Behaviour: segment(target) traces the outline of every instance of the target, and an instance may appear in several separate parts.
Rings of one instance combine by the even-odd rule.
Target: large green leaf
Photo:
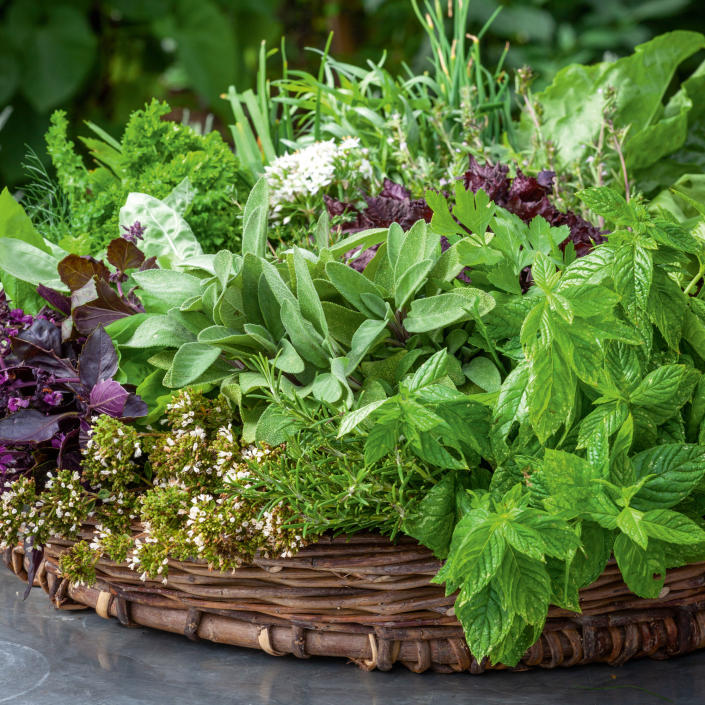
[[[705,36],[694,32],[677,31],[665,34],[637,47],[633,55],[614,61],[607,61],[590,66],[571,65],[558,72],[550,86],[536,97],[541,107],[540,127],[543,138],[553,142],[558,167],[565,169],[584,158],[584,145],[597,143],[610,90],[614,88],[615,98],[614,124],[618,129],[629,127],[624,149],[629,167],[643,167],[659,160],[662,156],[679,148],[685,139],[687,122],[687,102],[681,98],[676,99],[664,109],[662,101],[676,69],[681,62],[705,46]],[[527,147],[535,130],[529,113],[524,112],[518,134]]]
[[[174,388],[180,388],[192,383],[205,373],[218,358],[221,352],[219,348],[207,344],[195,342],[189,342],[181,346],[174,357],[168,380],[168,386]]]
[[[46,253],[50,252],[49,248],[42,237],[36,230],[22,206],[13,197],[5,187],[0,194],[0,238],[10,238],[22,241]],[[22,308],[30,313],[36,313],[45,302],[36,293],[36,286],[25,281],[19,280],[8,273],[6,265],[12,265],[11,260],[0,259],[0,280],[10,300],[14,306]],[[49,279],[57,279],[56,267]],[[41,282],[47,284],[46,280]]]
[[[705,447],[693,444],[665,444],[639,452],[632,458],[637,480],[650,476],[632,500],[634,506],[643,510],[673,507],[690,494],[699,484],[705,475]]]
[[[159,258],[164,258],[171,263],[179,263],[187,260],[193,256],[199,256],[203,254],[201,246],[188,225],[179,212],[162,201],[146,194],[138,193],[130,193],[124,206],[120,209],[119,218],[120,226],[129,227],[138,222],[145,228],[144,239],[140,246],[147,257],[155,256]]]
[[[53,256],[23,240],[6,237],[0,237],[0,265],[5,272],[16,279],[36,286],[40,284],[56,289],[63,292],[68,292],[67,288],[59,278],[57,271],[58,260]]]
[[[550,346],[537,352],[531,362],[527,393],[529,419],[539,439],[543,442],[560,428],[567,420],[574,402],[576,379],[568,364],[556,349]]]
[[[173,19],[164,29],[164,35],[173,38],[176,42],[178,57],[192,84],[212,105],[216,105],[222,91],[229,85],[235,82],[237,61],[237,48],[231,18],[212,0],[200,0],[196,4],[190,0],[176,0],[172,5]]]
[[[658,597],[663,587],[666,569],[663,550],[654,542],[645,550],[624,534],[619,534],[616,539],[614,545],[614,555],[623,577],[630,590],[641,597],[653,599]]]
[[[201,280],[187,273],[166,269],[152,269],[134,273],[133,278],[144,292],[162,301],[170,307],[177,307],[187,300],[201,295]]]
[[[41,22],[33,27],[22,47],[24,58],[20,86],[25,97],[37,112],[43,113],[72,97],[81,85],[93,66],[97,39],[84,12],[67,4],[49,3],[39,11],[44,15]]]

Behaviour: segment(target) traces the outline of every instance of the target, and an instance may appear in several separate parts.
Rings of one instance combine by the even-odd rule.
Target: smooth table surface
[[[0,704],[23,705],[453,705],[457,704],[502,705],[705,705],[705,651],[668,661],[639,660],[618,668],[601,665],[520,673],[456,674],[414,674],[399,666],[389,673],[366,673],[343,660],[323,659],[299,660],[293,657],[271,657],[262,652],[202,642],[194,644],[183,637],[142,628],[125,629],[114,620],[106,621],[89,611],[63,612],[54,610],[42,590],[34,589],[26,602],[22,602],[23,583],[0,565]]]

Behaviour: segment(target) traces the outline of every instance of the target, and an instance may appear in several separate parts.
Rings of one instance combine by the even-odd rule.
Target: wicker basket
[[[453,611],[454,596],[446,597],[443,588],[428,582],[440,565],[429,551],[406,537],[393,544],[380,536],[358,535],[348,538],[331,538],[306,547],[291,559],[260,559],[231,573],[212,571],[203,562],[170,562],[168,583],[141,581],[127,566],[102,559],[97,566],[97,583],[92,588],[73,585],[59,575],[58,557],[73,542],[62,539],[52,540],[36,579],[58,609],[93,609],[103,618],[115,617],[124,626],[146,626],[199,639],[259,649],[276,656],[292,653],[299,658],[329,656],[346,657],[366,669],[390,670],[397,661],[416,672],[428,671],[481,673],[491,665],[476,661],[469,651]],[[669,571],[659,599],[640,600],[627,589],[612,561],[598,580],[581,592],[582,615],[552,607],[540,640],[526,652],[517,670],[538,666],[548,668],[598,662],[621,664],[630,659],[647,656],[662,659],[705,647],[705,562]],[[28,580],[21,548],[5,551],[4,562],[21,578]],[[87,526],[84,537],[93,535]]]

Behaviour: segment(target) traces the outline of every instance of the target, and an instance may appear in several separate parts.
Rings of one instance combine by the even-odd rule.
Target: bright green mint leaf
[[[458,472],[449,472],[439,482],[432,487],[417,506],[414,514],[405,521],[404,528],[405,532],[432,550],[437,557],[444,558],[448,555],[451,540],[457,519],[456,504],[456,494],[465,491]]]
[[[656,542],[652,542],[648,550],[639,545],[624,534],[619,534],[616,539],[614,545],[614,555],[625,582],[631,591],[640,597],[654,599],[658,597],[663,587],[666,570],[663,551]]]
[[[551,595],[551,581],[545,564],[509,547],[504,556],[500,572],[501,580],[500,584],[505,607],[508,611],[518,614],[531,623],[541,623],[545,620]]]
[[[632,242],[625,242],[615,248],[612,269],[612,277],[617,291],[622,297],[622,303],[630,318],[634,319],[638,316],[638,312],[647,308],[653,273],[653,265],[651,252],[640,245]]]
[[[680,513],[665,509],[654,509],[644,513],[641,523],[644,530],[650,537],[670,543],[679,544],[698,544],[705,541],[705,531],[692,520]]]
[[[633,213],[624,197],[613,189],[606,187],[589,187],[579,192],[578,196],[595,214],[603,216],[607,220],[616,225],[630,224],[633,218]]]
[[[616,519],[618,528],[634,542],[644,549],[646,549],[648,542],[648,534],[643,520],[644,513],[630,507],[625,507],[619,514]]]
[[[644,485],[633,499],[632,504],[642,510],[671,508],[687,497],[701,482],[705,474],[705,448],[695,444],[666,444],[642,451],[632,458],[637,480],[650,475]]]
[[[502,596],[493,583],[481,590],[479,594],[466,595],[464,589],[460,592],[455,604],[455,612],[456,616],[463,626],[467,643],[471,652],[476,659],[481,659],[488,654],[493,647],[500,644],[511,628],[513,621],[513,614],[504,608],[502,602]]]
[[[561,354],[552,347],[537,351],[531,362],[527,396],[529,419],[540,441],[544,442],[565,423],[573,406],[576,384],[575,376]]]
[[[635,405],[644,407],[659,406],[672,402],[680,386],[685,369],[683,365],[664,365],[649,373],[640,383],[630,396],[630,402]]]
[[[571,563],[570,569],[578,586],[582,588],[594,582],[604,570],[605,566],[611,555],[614,541],[614,533],[591,521],[583,521],[581,525],[580,544]]]

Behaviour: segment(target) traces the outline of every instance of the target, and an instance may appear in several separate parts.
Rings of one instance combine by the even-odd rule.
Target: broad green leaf
[[[46,115],[49,110],[63,104],[74,96],[90,72],[96,59],[97,35],[90,25],[89,18],[83,9],[67,4],[51,3],[41,9],[41,21],[37,21],[24,38],[19,49],[23,58],[23,67],[21,87],[23,94],[37,113]]]
[[[648,301],[648,314],[652,322],[656,325],[669,346],[674,350],[678,350],[682,334],[687,306],[687,300],[679,285],[660,270],[655,270],[654,277]]]
[[[376,462],[387,455],[394,450],[399,436],[397,423],[392,422],[390,423],[378,423],[373,425],[369,432],[365,443],[364,454],[365,464],[370,465]]]
[[[203,343],[189,342],[181,346],[177,351],[172,363],[169,379],[169,387],[176,388],[181,388],[197,380],[217,360],[221,353],[221,349]]]
[[[500,567],[506,546],[506,542],[499,531],[488,521],[478,524],[476,518],[470,515],[462,518],[455,527],[447,560],[443,567],[432,581],[437,582],[445,581],[447,594],[462,585],[467,599],[483,589]]]
[[[398,310],[402,310],[413,296],[426,281],[429,273],[435,262],[431,259],[425,259],[416,263],[402,273],[395,283],[395,305]]]
[[[274,361],[274,366],[278,369],[286,373],[293,374],[300,374],[304,372],[305,367],[305,363],[296,351],[292,344],[286,338],[282,338],[280,345],[280,349]]]
[[[323,373],[317,375],[312,387],[312,394],[314,398],[327,403],[333,404],[341,398],[343,391],[342,386],[336,377],[330,373]]]
[[[632,504],[636,507],[643,510],[662,508],[667,509],[673,507],[688,496],[700,483],[705,475],[705,448],[699,445],[681,444],[666,444],[642,451],[632,458],[637,480],[651,475],[633,499]]]
[[[251,253],[258,257],[264,257],[266,249],[267,223],[267,217],[269,206],[269,186],[265,176],[261,176],[250,192],[243,213],[242,255]]]
[[[402,276],[416,264],[427,259],[435,261],[436,257],[432,256],[435,250],[440,254],[440,245],[438,237],[432,233],[423,220],[418,220],[405,235],[396,262],[394,270],[394,278],[396,282],[400,281]]]
[[[6,274],[19,280],[36,286],[42,284],[62,292],[69,291],[58,276],[57,271],[58,260],[53,256],[26,241],[9,237],[0,237],[0,265]],[[3,276],[3,283],[8,279]]]
[[[296,278],[296,284],[297,296],[301,312],[305,318],[313,324],[319,334],[325,338],[328,336],[328,327],[324,311],[318,294],[314,286],[312,278],[305,260],[299,251],[295,249],[294,256],[294,263]]]
[[[663,587],[666,569],[663,550],[653,541],[647,551],[625,535],[621,534],[616,537],[614,545],[614,555],[623,577],[630,590],[640,597],[654,599],[658,597]]]
[[[396,265],[397,260],[401,251],[405,235],[403,230],[399,224],[395,222],[390,225],[387,237],[387,246],[386,250],[389,263],[393,272]]]
[[[579,587],[584,587],[595,581],[603,571],[612,551],[614,541],[612,532],[606,530],[594,522],[583,521],[581,525],[580,545],[571,563],[570,569]]]
[[[311,324],[304,319],[295,303],[287,299],[281,304],[281,320],[293,346],[301,357],[320,368],[327,368],[329,364],[329,355],[321,345],[322,341]]]
[[[478,289],[467,287],[461,290],[463,294],[452,292],[415,300],[411,304],[410,312],[404,320],[404,326],[408,332],[415,333],[430,332],[458,322],[472,318],[475,307],[481,317],[494,308],[495,302],[492,296]]]
[[[528,363],[522,363],[515,368],[505,379],[500,389],[493,415],[493,422],[502,438],[506,438],[512,426],[515,422],[521,423],[528,413],[528,407],[526,398],[530,369]]]
[[[631,507],[624,507],[617,517],[617,527],[628,537],[642,548],[646,549],[648,541],[648,536],[643,513]]]
[[[436,382],[447,374],[448,366],[448,352],[444,349],[437,352],[424,362],[408,381],[406,385],[410,392],[416,391]]]
[[[683,365],[664,365],[649,373],[632,393],[630,397],[630,402],[635,405],[648,407],[666,404],[674,399],[683,378],[684,369]]]
[[[552,346],[537,352],[531,364],[527,392],[528,412],[530,421],[539,439],[544,442],[566,422],[574,402],[576,383],[575,377],[567,363]]]
[[[614,105],[611,119],[617,129],[629,128],[623,148],[628,168],[642,168],[656,162],[682,145],[687,127],[687,113],[679,106],[670,106],[664,111],[662,99],[679,64],[691,55],[705,46],[703,35],[696,32],[678,31],[664,34],[646,43],[637,46],[633,54],[615,61],[611,59],[588,66],[573,64],[559,71],[548,88],[535,96],[540,108],[539,128],[543,139],[552,141],[557,166],[564,170],[585,158],[584,144],[597,144],[603,124],[604,111],[610,98],[610,89],[614,89]],[[520,143],[528,148],[536,128],[528,113],[524,113],[518,132]]]
[[[692,520],[680,513],[666,509],[654,509],[644,513],[641,524],[648,536],[663,541],[676,544],[697,544],[705,542],[705,531]]]
[[[121,343],[121,347],[138,349],[156,347],[178,348],[185,343],[196,341],[196,336],[184,327],[165,315],[153,315],[148,317],[137,326],[129,340]]]
[[[194,276],[187,273],[169,269],[153,269],[133,273],[133,278],[143,291],[168,305],[170,307],[178,307],[188,299],[202,295],[201,280]]]
[[[546,502],[575,516],[587,509],[588,502],[596,493],[599,487],[595,481],[600,477],[600,470],[594,467],[584,459],[572,453],[546,448],[539,476],[540,481],[547,491],[550,499]]]
[[[344,345],[349,346],[352,344],[352,339],[354,334],[367,319],[365,315],[353,309],[334,303],[326,301],[322,301],[322,306],[325,316],[330,336]]]
[[[477,594],[468,597],[462,589],[456,600],[455,607],[455,613],[463,627],[468,646],[472,654],[480,660],[489,653],[490,649],[501,642],[508,632],[512,625],[513,615],[503,607],[501,595],[492,583]]]
[[[500,575],[501,577],[500,589],[503,595],[503,603],[507,611],[517,613],[532,623],[543,623],[547,614],[551,592],[550,578],[545,566],[542,562],[515,550],[509,549],[505,553]]]
[[[634,319],[640,310],[644,311],[647,307],[652,280],[653,269],[652,256],[649,250],[640,245],[629,242],[625,242],[616,248],[612,265],[612,277],[617,291],[622,297],[622,302],[630,318]]]
[[[257,421],[255,433],[255,437],[258,442],[266,443],[271,446],[276,446],[285,442],[290,438],[296,435],[303,427],[302,423],[293,417],[289,412],[284,409],[271,404],[266,408]]]
[[[589,187],[578,192],[578,197],[596,214],[603,216],[609,221],[615,224],[630,223],[633,216],[632,211],[623,196],[612,189],[607,187]]]
[[[369,317],[374,318],[374,313],[365,305],[360,296],[363,293],[367,293],[382,296],[382,293],[375,284],[366,278],[365,276],[348,266],[339,262],[330,262],[326,264],[326,272],[331,282],[341,295],[359,311]]]
[[[626,405],[620,402],[614,401],[595,407],[588,415],[584,417],[580,424],[577,445],[578,448],[586,448],[592,435],[605,424],[607,435],[610,436],[617,431],[624,422],[628,414],[628,409]]]
[[[444,558],[448,555],[451,539],[456,521],[456,492],[464,491],[458,481],[458,475],[455,471],[447,474],[428,491],[416,507],[414,513],[404,522],[404,531],[432,550],[437,557]]]
[[[489,359],[485,357],[480,356],[474,358],[462,368],[465,376],[482,389],[487,392],[492,392],[499,391],[502,385],[500,373],[495,364]]]
[[[348,362],[346,369],[346,374],[352,374],[365,357],[382,341],[390,335],[386,324],[383,320],[367,319],[360,326],[354,334],[352,339]]]
[[[130,193],[125,204],[119,211],[119,225],[128,228],[138,221],[145,229],[144,240],[139,246],[147,257],[155,256],[159,259],[163,258],[172,263],[187,261],[190,257],[203,255],[202,248],[187,223],[177,211],[158,199],[143,193]]]

